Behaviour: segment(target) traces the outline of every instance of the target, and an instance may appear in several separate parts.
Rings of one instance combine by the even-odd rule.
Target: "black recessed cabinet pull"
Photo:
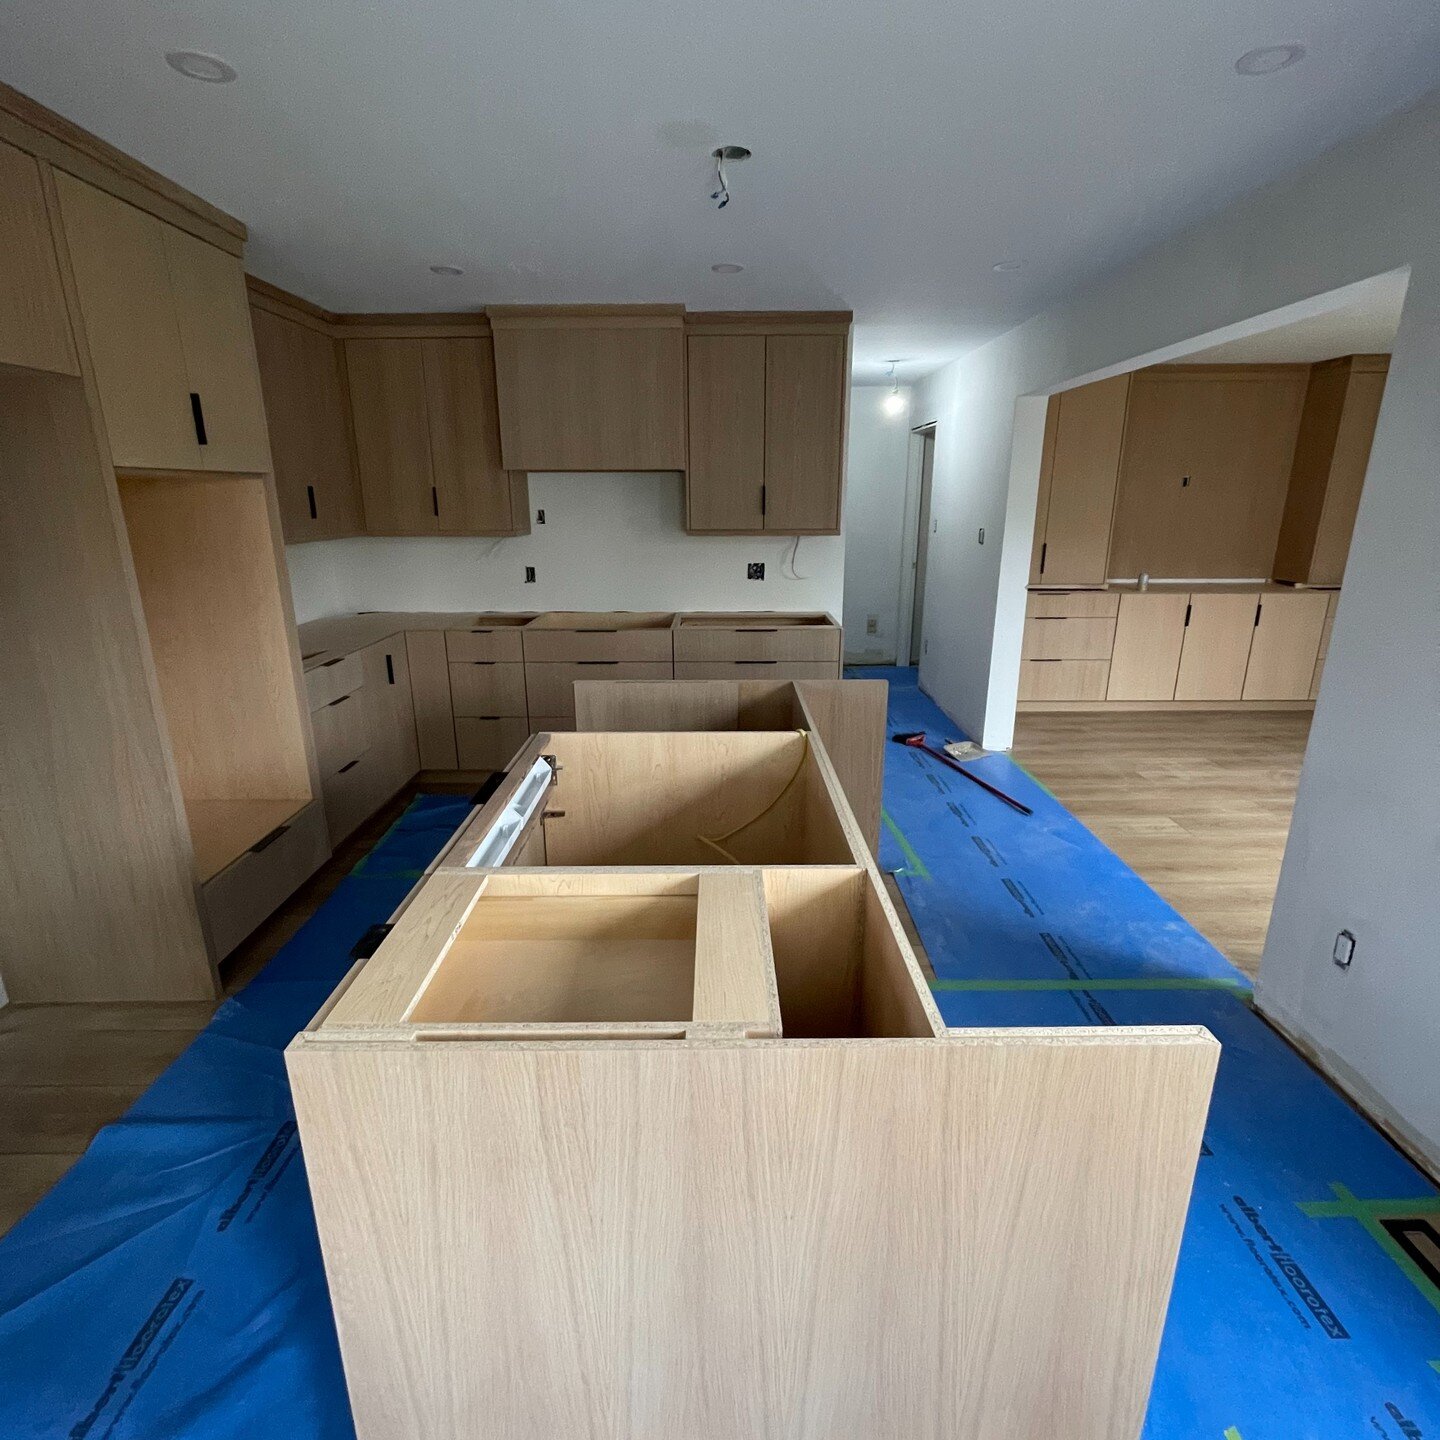
[[[208,442],[201,398],[197,392],[190,392],[189,396],[197,443],[201,446],[206,446]]]
[[[311,520],[318,519],[318,511],[316,502],[315,493],[313,485],[307,485],[306,489],[309,512]]]
[[[284,824],[274,829],[250,847],[250,853],[260,853],[277,841],[288,832],[289,824]]]
[[[771,659],[742,659],[735,662],[736,664],[749,665],[776,665],[778,661]]]
[[[393,686],[396,682],[393,659],[392,655],[386,654],[385,659],[388,683]]]
[[[612,666],[620,663],[615,660],[582,660],[576,663],[581,665],[602,666]]]
[[[1188,474],[1182,477],[1181,482],[1182,488],[1188,488],[1191,482],[1191,478]]]
[[[1257,628],[1261,621],[1261,615],[1263,607],[1263,601],[1257,601],[1254,624]]]
[[[762,483],[760,508],[761,516],[764,517],[767,513],[767,488],[766,484]]]
[[[432,502],[432,507],[433,513],[437,518],[440,513],[438,501],[438,491],[437,487],[431,486]]]
[[[330,708],[336,707],[346,702],[350,698],[349,694],[344,696],[340,697],[330,703]]]
[[[1185,614],[1184,626],[1188,628],[1191,622],[1192,608],[1193,608],[1191,603],[1187,603],[1187,608]]]
[[[346,773],[360,763],[358,758],[349,762],[345,765],[341,767],[337,774],[342,774]]]
[[[1039,570],[1040,575],[1044,573],[1046,564],[1046,559],[1048,547],[1048,543],[1042,542]]]

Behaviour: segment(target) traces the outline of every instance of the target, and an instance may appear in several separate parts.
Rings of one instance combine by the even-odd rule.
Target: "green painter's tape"
[[[1230,1425],[1224,1432],[1222,1440],[1244,1440],[1236,1427]]]
[[[931,990],[954,991],[1067,991],[1078,990],[1119,991],[1222,990],[1244,997],[1249,997],[1250,987],[1246,982],[1212,978],[1143,978],[1001,980],[977,979],[937,979],[930,982]]]
[[[896,840],[906,860],[906,872],[914,875],[923,880],[930,881],[931,877],[923,862],[889,814],[882,809],[882,819],[885,826]]]

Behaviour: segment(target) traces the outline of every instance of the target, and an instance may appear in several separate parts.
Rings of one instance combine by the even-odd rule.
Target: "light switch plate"
[[[1353,934],[1347,930],[1341,930],[1337,935],[1332,956],[1334,963],[1341,968],[1348,968],[1352,961],[1356,942]]]

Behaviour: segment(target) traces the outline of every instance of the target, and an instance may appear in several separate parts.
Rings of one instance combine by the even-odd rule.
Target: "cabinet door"
[[[1313,586],[1341,585],[1387,378],[1387,366],[1371,361],[1375,368],[1361,368],[1357,360],[1349,378],[1343,410],[1334,445],[1325,493],[1317,527],[1312,561],[1306,579]]]
[[[252,307],[252,320],[269,433],[273,467],[284,537],[289,544],[352,535],[363,531],[351,450],[338,344],[327,335],[258,307]]]
[[[1060,396],[1052,396],[1048,402],[1044,433],[1040,478],[1032,543],[1029,583],[1032,587],[1043,583],[1041,568],[1048,558],[1046,534],[1052,484],[1056,434],[1058,427]]]
[[[8,145],[0,144],[0,254],[5,258],[0,270],[0,364],[79,375],[79,371],[38,166],[32,157]]]
[[[438,494],[433,478],[422,342],[414,339],[357,339],[344,342],[358,465],[367,533],[382,535],[419,535],[439,533]]]
[[[180,324],[170,283],[163,222],[65,173],[55,173],[63,222],[113,463],[122,468],[195,469],[202,465],[189,399],[190,388],[180,337]]]
[[[1056,411],[1045,526],[1034,576],[1035,583],[1047,585],[1101,585],[1105,580],[1130,381],[1128,374],[1063,392],[1051,402]]]
[[[1300,700],[1309,699],[1330,597],[1326,592],[1307,591],[1294,593],[1265,593],[1260,600],[1242,695],[1244,700]]]
[[[839,533],[844,454],[843,424],[847,392],[846,337],[823,335],[780,335],[766,337],[765,473],[766,499],[765,530],[782,533]]]
[[[761,503],[766,461],[766,338],[761,335],[694,335],[688,339],[688,414],[687,529],[693,532],[759,532],[766,523]]]
[[[510,476],[501,465],[492,342],[479,338],[441,338],[421,341],[433,477],[438,504],[438,529],[445,534],[509,535],[517,529],[512,511]]]
[[[1169,700],[1174,697],[1180,657],[1184,639],[1188,594],[1182,593],[1137,593],[1121,595],[1106,696],[1107,700]]]
[[[457,768],[456,736],[450,687],[450,675],[444,631],[408,631],[406,638],[420,766],[427,770],[453,770]]]
[[[162,230],[188,382],[187,403],[196,406],[196,427],[203,432],[199,468],[225,472],[264,472],[270,468],[267,430],[251,329],[247,294],[241,260],[173,226],[163,225]]]
[[[385,801],[419,771],[419,755],[406,638],[402,632],[362,651],[369,720],[371,725],[371,751],[376,760],[377,806]]]
[[[1183,644],[1174,696],[1176,700],[1239,700],[1242,694],[1250,651],[1258,593],[1207,594],[1194,592],[1186,616]]]

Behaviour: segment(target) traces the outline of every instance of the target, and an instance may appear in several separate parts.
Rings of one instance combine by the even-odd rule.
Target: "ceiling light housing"
[[[438,276],[453,277],[461,276],[464,272],[462,268],[453,265],[443,264],[436,264],[429,267],[431,273]]]
[[[236,79],[237,71],[220,57],[203,52],[184,50],[166,52],[165,57],[167,64],[181,75],[194,80],[215,84],[230,83]]]
[[[1305,55],[1305,46],[1290,43],[1281,45],[1258,47],[1247,52],[1235,62],[1235,71],[1244,76],[1263,76],[1272,74],[1298,63]]]
[[[733,275],[743,272],[744,266],[734,263],[725,262],[713,264],[711,268],[712,272],[719,275]]]
[[[891,391],[882,399],[882,410],[889,417],[897,417],[907,410],[907,397],[901,393],[897,373],[898,360],[891,360],[888,365],[888,377],[891,382]]]

